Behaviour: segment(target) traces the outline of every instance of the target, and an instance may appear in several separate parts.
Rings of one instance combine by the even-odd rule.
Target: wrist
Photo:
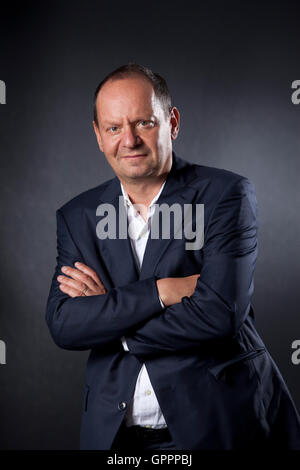
[[[168,302],[166,284],[166,279],[168,278],[163,278],[165,279],[160,279],[156,281],[156,283],[158,294],[160,300],[164,305],[165,307],[168,306]]]

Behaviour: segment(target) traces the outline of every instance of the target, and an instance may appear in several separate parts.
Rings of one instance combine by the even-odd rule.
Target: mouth
[[[127,155],[122,157],[122,158],[127,159],[135,159],[142,158],[148,156],[145,154],[138,154],[136,155]]]

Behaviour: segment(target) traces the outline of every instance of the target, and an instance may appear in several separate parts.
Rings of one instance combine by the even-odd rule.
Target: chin
[[[131,168],[127,168],[129,167],[123,169],[123,174],[128,177],[134,178],[134,177],[138,178],[139,177],[144,177],[149,175],[152,174],[153,170],[153,168],[151,167],[132,166]]]
[[[141,172],[135,171],[137,172],[130,172],[130,173],[128,172],[125,176],[128,178],[136,179],[148,176],[149,174],[149,172]]]

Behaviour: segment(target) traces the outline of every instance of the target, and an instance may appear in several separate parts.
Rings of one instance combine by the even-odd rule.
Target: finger
[[[77,262],[75,264],[76,268],[77,268],[84,273],[92,278],[96,284],[105,288],[105,287],[98,275],[93,269],[83,263]]]
[[[60,283],[64,284],[64,285],[74,289],[80,292],[81,292],[88,287],[86,284],[78,280],[74,280],[74,279],[63,276],[58,276],[57,279]]]
[[[81,280],[71,278],[66,276],[59,275],[57,278],[58,282],[64,284],[69,287],[74,289],[79,292],[81,296],[83,291],[85,296],[94,295],[98,295],[105,294],[106,292],[105,288],[97,285],[91,280],[90,279],[84,282],[80,281]],[[93,284],[91,289],[87,284],[90,284],[88,283]]]
[[[68,286],[65,284],[60,284],[59,287],[60,290],[64,293],[68,295],[73,298],[79,296],[81,296],[81,294],[78,290],[73,288],[73,287]]]
[[[88,289],[94,290],[92,291],[98,290],[98,286],[95,282],[91,277],[75,268],[69,267],[65,267],[65,266],[61,269],[64,274],[66,274],[75,280],[76,280],[84,284],[90,288]]]

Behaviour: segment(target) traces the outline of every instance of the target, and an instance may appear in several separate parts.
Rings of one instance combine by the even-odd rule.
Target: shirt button
[[[146,390],[145,394],[146,392],[146,395],[151,395],[151,390]]]
[[[126,402],[120,402],[118,405],[118,409],[121,410],[122,410],[126,409],[127,405]]]

